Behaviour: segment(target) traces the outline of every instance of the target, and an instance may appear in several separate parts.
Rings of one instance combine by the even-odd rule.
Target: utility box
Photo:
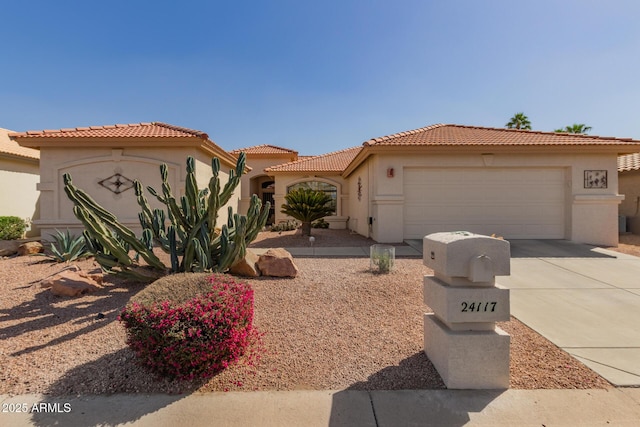
[[[423,260],[425,265],[434,271],[433,275],[424,277],[424,302],[434,311],[424,315],[424,338],[425,352],[440,374],[446,386],[451,389],[503,389],[509,387],[509,356],[510,336],[495,325],[496,321],[508,321],[510,317],[509,290],[496,284],[495,276],[510,274],[510,245],[506,240],[465,232],[446,232],[427,235],[423,241]]]

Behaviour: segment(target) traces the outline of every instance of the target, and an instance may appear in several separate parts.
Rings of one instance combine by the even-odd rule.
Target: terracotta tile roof
[[[230,153],[236,155],[241,152],[245,152],[247,154],[292,154],[296,155],[297,151],[272,145],[263,144],[250,147],[232,150]]]
[[[437,124],[368,140],[364,142],[362,146],[444,146],[467,145],[509,145],[513,146],[564,145],[631,145],[640,143],[630,138],[623,138],[605,137],[575,134],[534,131],[499,128],[492,128],[456,125],[450,124]]]
[[[271,167],[265,169],[266,172],[342,172],[363,148],[358,146],[322,155],[305,158],[295,161]]]
[[[632,154],[624,155],[618,157],[618,171],[621,172],[635,170],[640,170],[640,153],[634,153]]]
[[[70,128],[65,129],[16,132],[10,133],[9,137],[15,139],[20,145],[29,147],[62,146],[73,145],[74,140],[83,145],[95,144],[101,146],[105,144],[111,144],[120,137],[129,143],[133,141],[138,142],[143,146],[148,146],[157,143],[164,146],[176,146],[176,137],[187,146],[196,146],[211,155],[217,157],[222,161],[230,166],[235,166],[237,158],[223,149],[210,139],[206,133],[200,131],[159,122],[152,122],[148,123],[122,124],[111,125]]]
[[[38,160],[40,158],[40,154],[39,150],[34,149],[20,146],[16,141],[12,140],[7,135],[14,132],[6,129],[0,128],[0,155],[4,154],[7,155],[25,158]]]
[[[30,131],[19,133],[12,133],[11,136],[23,138],[120,138],[143,137],[197,137],[203,139],[208,139],[208,135],[203,132],[159,122],[153,122],[151,123],[121,124],[102,126],[97,126],[70,128],[51,130]]]

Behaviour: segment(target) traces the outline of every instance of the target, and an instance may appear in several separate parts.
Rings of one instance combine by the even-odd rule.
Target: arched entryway
[[[275,205],[274,201],[275,183],[272,177],[262,175],[252,178],[251,179],[251,194],[256,194],[260,199],[264,205],[268,201],[271,205],[269,215],[267,221],[268,225],[275,223]]]

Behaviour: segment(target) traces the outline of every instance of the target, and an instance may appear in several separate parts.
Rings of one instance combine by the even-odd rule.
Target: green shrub
[[[299,226],[298,222],[294,220],[288,220],[285,222],[281,222],[275,225],[271,225],[271,230],[272,232],[276,232],[289,231],[296,230]]]
[[[127,342],[137,355],[140,363],[162,376],[180,380],[211,377],[237,359],[243,354],[252,334],[253,306],[253,291],[248,284],[237,282],[231,276],[219,274],[183,273],[164,277],[149,285],[131,300],[119,316],[127,331]]]
[[[47,257],[56,262],[69,262],[77,260],[77,259],[91,256],[91,253],[87,249],[85,239],[83,235],[80,235],[74,238],[71,235],[68,229],[64,233],[56,229],[56,233],[53,237],[55,242],[51,244],[51,254],[36,254],[38,255]]]
[[[329,227],[329,223],[324,220],[324,218],[321,218],[321,219],[313,223],[312,224],[312,228],[321,229],[328,229]]]
[[[13,216],[0,216],[0,240],[14,240],[22,238],[26,229],[27,225],[25,221],[19,217]]]

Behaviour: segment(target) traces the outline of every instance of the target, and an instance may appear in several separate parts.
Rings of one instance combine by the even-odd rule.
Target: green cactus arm
[[[64,189],[69,199],[77,205],[81,205],[88,209],[96,212],[105,217],[109,217],[115,220],[117,218],[101,206],[86,193],[73,185],[71,175],[66,172],[63,176],[65,185]]]
[[[141,184],[138,180],[134,180],[134,188],[137,202],[141,209],[141,211],[139,214],[140,223],[143,228],[150,228],[151,226],[153,215],[151,209],[147,200],[144,194],[143,188]]]
[[[205,271],[209,269],[209,265],[207,263],[207,255],[204,250],[198,239],[193,239],[192,242],[194,250],[195,257],[198,262],[198,266],[196,271]]]
[[[178,259],[178,254],[176,238],[176,228],[172,225],[168,227],[168,236],[171,264],[171,271],[175,273],[179,271],[179,267],[180,267]]]
[[[198,220],[198,214],[201,210],[199,194],[199,190],[197,184],[195,174],[195,161],[193,157],[189,156],[187,159],[187,173],[185,185],[185,194],[186,206],[185,213],[188,217],[191,224],[195,224]],[[185,204],[183,202],[183,210]]]
[[[83,224],[89,233],[111,254],[117,258],[119,262],[125,265],[132,265],[133,261],[129,257],[127,252],[116,239],[106,233],[105,232],[104,228],[100,227],[95,220],[90,220],[91,214],[87,209],[79,206],[74,206],[73,211],[76,216]]]
[[[113,220],[109,217],[101,217],[98,212],[98,218],[102,220],[105,224],[113,229],[116,233],[119,236],[138,253],[139,253],[148,264],[153,267],[164,271],[166,267],[162,262],[153,252],[152,250],[147,248],[145,244],[138,240],[134,233],[124,225],[120,224],[117,220]]]

